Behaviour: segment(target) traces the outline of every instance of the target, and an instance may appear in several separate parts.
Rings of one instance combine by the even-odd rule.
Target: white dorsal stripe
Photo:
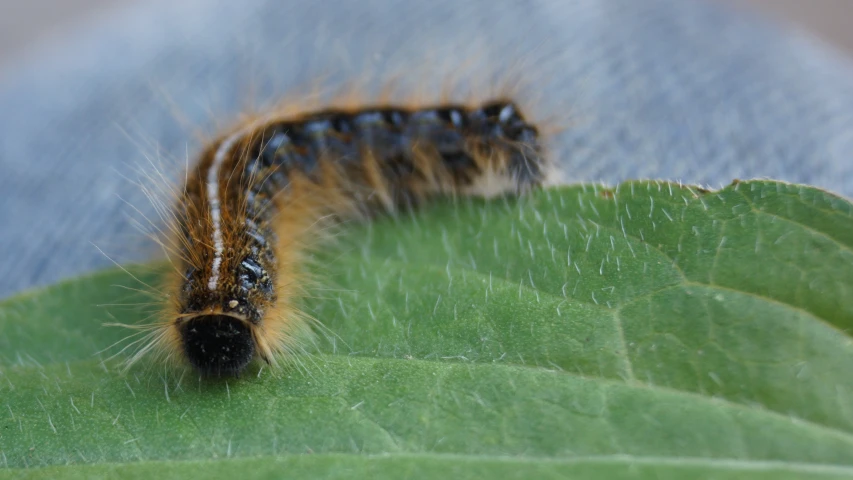
[[[207,173],[206,182],[206,191],[209,203],[213,228],[214,255],[211,272],[211,276],[208,281],[208,287],[210,291],[215,291],[219,283],[222,258],[224,251],[224,242],[222,233],[221,214],[221,204],[219,194],[219,175],[222,166],[234,145],[239,139],[255,130],[261,125],[270,122],[269,118],[261,117],[228,137],[219,145],[210,168]]]
[[[221,220],[221,207],[219,195],[219,174],[221,167],[228,155],[235,142],[245,134],[244,130],[227,137],[220,145],[216,152],[212,163],[207,173],[206,184],[206,191],[208,199],[213,227],[214,258],[213,259],[211,276],[208,281],[208,288],[212,291],[216,291],[220,276],[220,270],[224,248]]]

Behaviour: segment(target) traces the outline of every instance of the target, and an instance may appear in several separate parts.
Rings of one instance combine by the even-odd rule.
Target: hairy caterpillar
[[[171,213],[178,272],[170,288],[170,309],[144,346],[128,361],[132,363],[153,349],[187,362],[202,375],[239,375],[256,357],[272,365],[295,350],[297,340],[307,326],[292,302],[302,291],[300,271],[301,255],[318,223],[326,219],[368,218],[379,213],[412,208],[437,195],[482,196],[523,193],[542,184],[548,169],[538,128],[527,121],[512,100],[498,99],[477,105],[448,104],[416,108],[389,106],[316,110],[286,117],[271,116],[253,121],[211,141],[187,173],[185,184]]]

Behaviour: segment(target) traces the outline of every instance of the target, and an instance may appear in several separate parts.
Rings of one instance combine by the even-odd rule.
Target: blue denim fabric
[[[325,74],[327,84],[345,84],[359,78],[372,88],[393,76],[437,90],[449,79],[500,78],[503,70],[527,72],[524,81],[540,97],[539,107],[568,128],[554,139],[554,153],[569,181],[616,181],[643,176],[719,186],[737,178],[768,177],[817,185],[850,196],[853,192],[853,67],[844,57],[815,41],[752,16],[698,0],[563,0],[541,1],[478,0],[319,2],[264,0],[234,2],[191,0],[178,2],[147,2],[99,19],[53,47],[39,52],[0,73],[0,225],[0,296],[111,264],[93,243],[120,261],[142,260],[154,252],[126,218],[131,203],[153,218],[153,209],[140,190],[124,179],[146,163],[146,153],[172,172],[198,144],[173,113],[179,111],[189,123],[211,132],[211,110],[226,117],[240,110],[250,84],[261,99],[289,92]]]

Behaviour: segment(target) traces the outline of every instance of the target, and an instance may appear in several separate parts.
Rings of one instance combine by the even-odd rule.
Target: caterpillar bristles
[[[335,236],[333,231],[348,222],[368,222],[376,216],[410,212],[438,197],[464,198],[524,195],[547,182],[554,166],[546,157],[543,126],[529,122],[514,97],[505,93],[477,102],[455,102],[446,90],[435,105],[425,101],[395,101],[390,89],[385,89],[376,103],[365,103],[356,95],[343,96],[338,101],[322,102],[318,94],[315,108],[307,108],[304,101],[283,103],[263,114],[250,115],[206,144],[176,186],[152,158],[140,182],[160,221],[139,219],[136,226],[151,236],[169,260],[169,278],[162,288],[147,287],[149,295],[163,306],[155,321],[140,325],[123,325],[136,331],[110,348],[120,348],[114,356],[126,355],[125,370],[147,357],[178,366],[189,366],[202,376],[240,376],[254,360],[274,370],[288,364],[307,372],[304,362],[316,332],[335,337],[319,321],[298,308],[298,303],[318,288],[320,282],[309,274],[309,254]]]

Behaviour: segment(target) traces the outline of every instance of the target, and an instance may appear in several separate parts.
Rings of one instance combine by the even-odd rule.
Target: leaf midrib
[[[526,464],[572,465],[587,464],[641,466],[700,467],[736,471],[740,470],[756,472],[766,470],[784,469],[792,472],[824,474],[849,475],[853,476],[853,467],[836,464],[793,462],[768,460],[749,460],[730,458],[627,455],[628,454],[598,455],[588,455],[563,458],[536,456],[518,456],[500,455],[404,452],[376,454],[334,453],[311,453],[311,459],[357,458],[366,460],[409,459],[440,461],[473,461],[496,462],[521,465]],[[142,464],[169,465],[183,465],[256,461],[266,461],[278,463],[285,459],[305,457],[303,454],[284,453],[275,455],[232,456],[224,458],[208,459],[146,460],[135,462],[104,462],[58,466],[54,465],[32,468],[13,468],[5,471],[12,472],[31,472],[43,469],[96,469],[104,467],[131,467]]]

